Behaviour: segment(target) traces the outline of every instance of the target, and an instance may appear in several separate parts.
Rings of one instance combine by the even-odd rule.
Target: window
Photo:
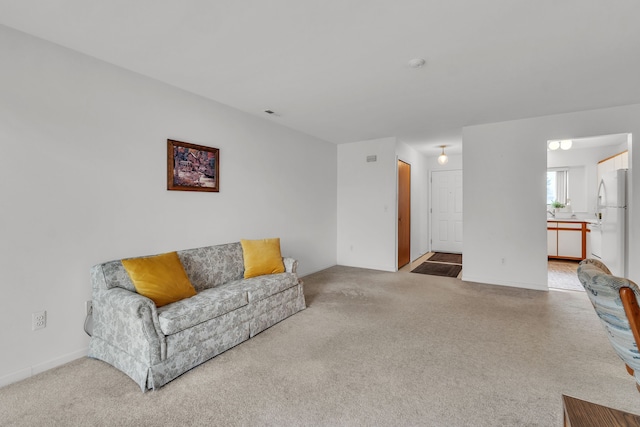
[[[568,169],[564,168],[562,169],[548,169],[547,174],[547,204],[549,205],[556,201],[560,202],[561,204],[566,205],[568,198],[569,200],[568,177]]]

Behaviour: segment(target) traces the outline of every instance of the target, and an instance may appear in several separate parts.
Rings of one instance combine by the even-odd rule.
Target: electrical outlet
[[[33,331],[45,328],[46,326],[46,311],[42,311],[40,312],[36,312],[32,313],[32,329]]]
[[[92,301],[90,300],[86,301],[85,300],[85,304],[86,314],[88,315],[92,315]]]

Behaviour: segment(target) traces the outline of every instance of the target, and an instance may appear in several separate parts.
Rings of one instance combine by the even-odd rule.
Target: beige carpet
[[[571,292],[540,292],[466,283],[456,279],[406,273],[389,273],[342,267],[335,267],[305,278],[308,308],[175,380],[158,391],[143,394],[129,378],[104,363],[84,358],[0,390],[0,424],[4,426],[113,426],[239,425],[298,426],[372,425],[471,426],[562,426],[561,397],[562,393],[640,414],[640,395],[622,363],[613,352],[585,293]]]

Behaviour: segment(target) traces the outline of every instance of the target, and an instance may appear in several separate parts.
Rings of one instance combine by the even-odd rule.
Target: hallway
[[[558,260],[548,260],[548,285],[551,290],[572,291],[585,292],[578,279],[577,274],[578,261]],[[433,252],[429,252],[398,270],[402,272],[410,272],[433,255]],[[462,274],[461,272],[458,278],[461,278]]]

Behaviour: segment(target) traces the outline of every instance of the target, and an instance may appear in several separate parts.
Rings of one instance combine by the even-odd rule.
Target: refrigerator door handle
[[[605,184],[603,179],[601,179],[599,184],[597,196],[597,209],[596,216],[599,222],[600,221],[601,221],[603,217],[602,212],[603,209],[606,205],[606,191]]]

